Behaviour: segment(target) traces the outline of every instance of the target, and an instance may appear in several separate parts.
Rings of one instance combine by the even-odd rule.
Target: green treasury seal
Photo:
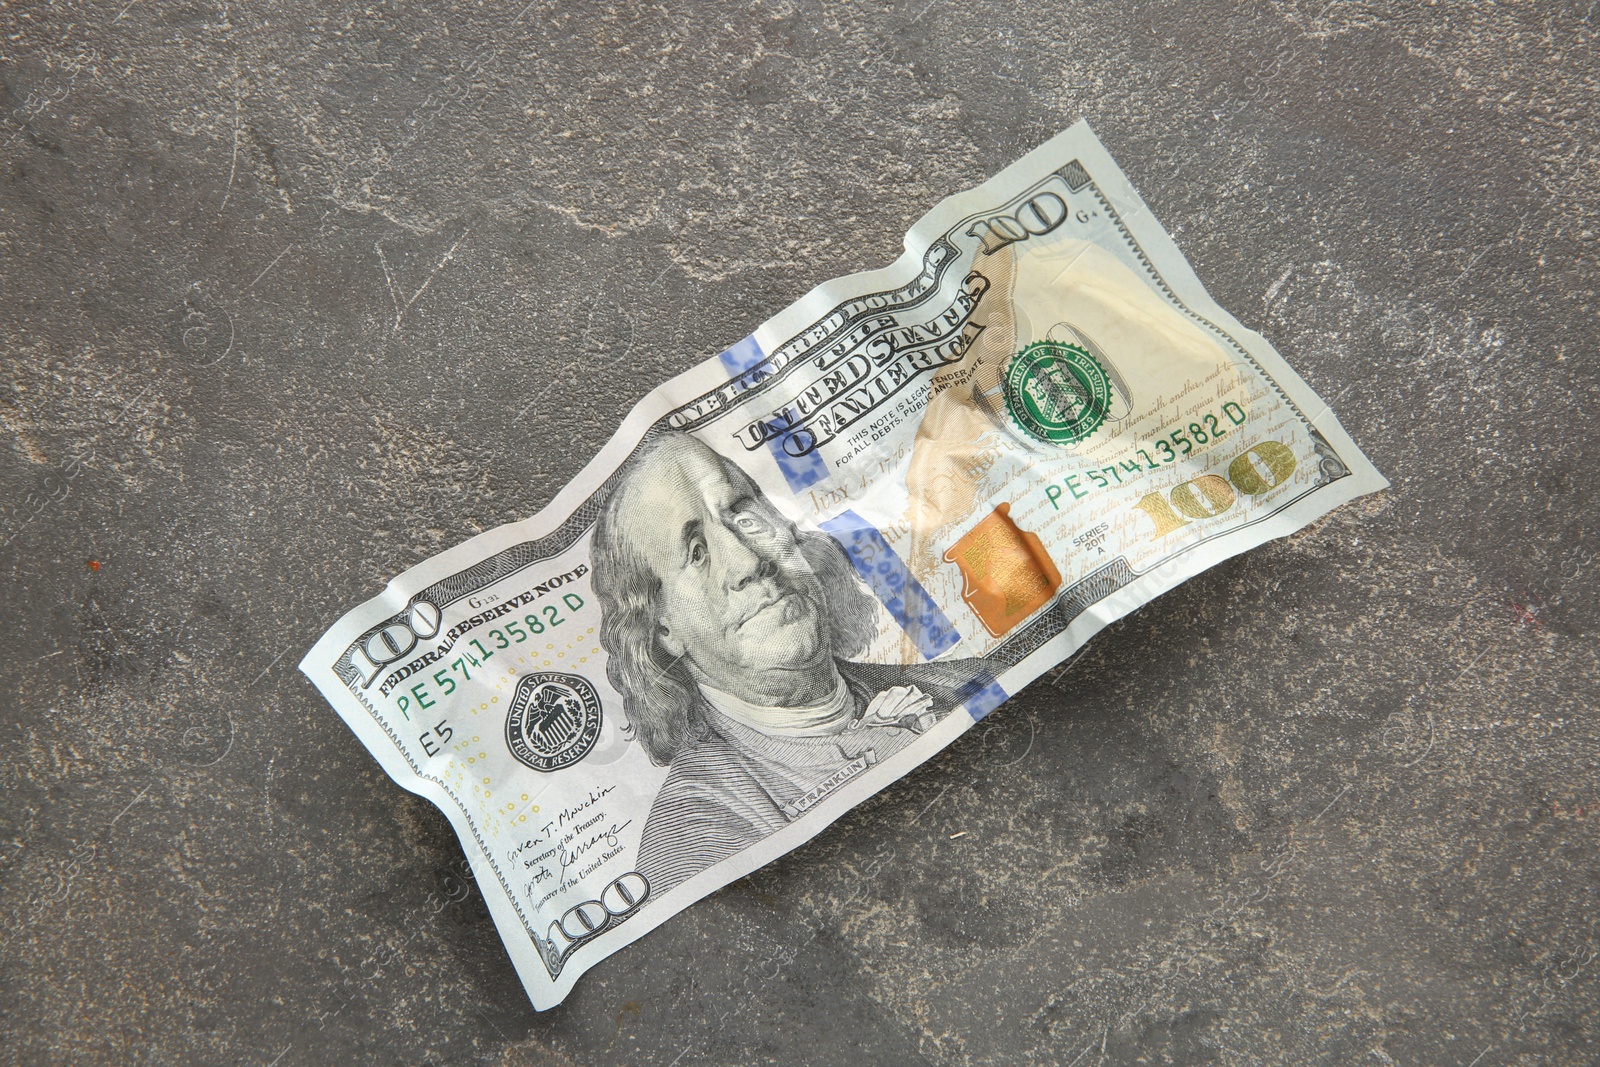
[[[1012,357],[1005,376],[1004,391],[1007,408],[1013,420],[1028,435],[1043,442],[1060,445],[1073,445],[1089,437],[1102,425],[1111,404],[1111,385],[1104,367],[1082,346],[1052,341],[1040,341],[1028,345]]]

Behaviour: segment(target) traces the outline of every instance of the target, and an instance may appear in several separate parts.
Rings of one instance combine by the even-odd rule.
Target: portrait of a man
[[[841,547],[826,534],[798,530],[739,467],[689,435],[668,432],[647,443],[626,465],[598,520],[593,542],[593,586],[602,607],[601,639],[612,684],[623,696],[630,727],[654,763],[670,768],[645,825],[637,867],[658,894],[793,822],[837,789],[907,746],[970,693],[978,667],[971,661],[894,665],[854,661],[876,633],[876,602],[859,582]]]

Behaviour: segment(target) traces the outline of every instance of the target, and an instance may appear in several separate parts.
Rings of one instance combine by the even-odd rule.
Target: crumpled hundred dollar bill
[[[914,226],[893,266],[824,283],[746,337],[649,393],[576,479],[540,514],[480,535],[409,570],[331,627],[300,665],[397,783],[434,801],[450,817],[533,1004],[555,1006],[582,972],[705,895],[801,844],[860,801],[907,774],[1105,626],[1199,571],[1386,485],[1324,404],[1264,340],[1215,304],[1088,126],[1081,121],[977,188],[945,199]]]

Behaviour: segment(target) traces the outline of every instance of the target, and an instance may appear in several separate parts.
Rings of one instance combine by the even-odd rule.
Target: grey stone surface
[[[116,0],[0,7],[0,735],[0,1062],[132,1064],[432,1063],[513,1065],[976,1064],[1591,1064],[1600,1061],[1600,781],[1596,463],[1600,463],[1600,50],[1593,2],[1414,5],[1350,0],[647,4]],[[408,564],[546,503],[650,386],[724,346],[824,278],[889,262],[911,220],[1085,115],[1223,303],[1269,336],[1337,411],[1395,488],[1188,583],[1102,635],[1071,671],[1039,681],[934,761],[795,853],[701,903],[588,974],[559,1010],[530,1010],[443,816],[390,782],[293,666],[321,629]]]

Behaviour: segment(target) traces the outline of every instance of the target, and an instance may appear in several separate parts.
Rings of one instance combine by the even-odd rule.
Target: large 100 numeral
[[[649,896],[650,887],[646,878],[638,872],[628,872],[610,883],[597,899],[575,905],[549,926],[546,937],[537,941],[541,955],[552,978],[558,975],[566,959],[575,949],[617,925],[636,912]]]
[[[1154,523],[1153,539],[1159,539],[1197,520],[1215,517],[1229,510],[1236,499],[1235,490],[1248,496],[1263,494],[1287,481],[1297,466],[1296,457],[1288,447],[1277,441],[1263,441],[1248,448],[1230,463],[1226,480],[1215,474],[1202,475],[1174,487],[1165,493],[1149,493],[1133,506],[1143,511]]]

